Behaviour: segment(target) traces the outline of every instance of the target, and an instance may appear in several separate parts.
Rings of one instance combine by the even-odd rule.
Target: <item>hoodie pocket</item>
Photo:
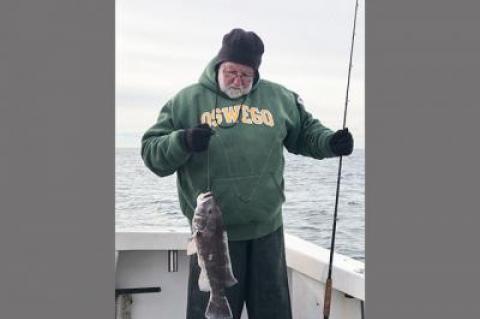
[[[265,222],[275,217],[285,199],[281,185],[271,173],[266,173],[263,178],[257,176],[253,176],[234,178],[218,178],[214,180],[212,188],[216,199],[223,213],[225,225],[232,225],[245,224],[257,222]]]

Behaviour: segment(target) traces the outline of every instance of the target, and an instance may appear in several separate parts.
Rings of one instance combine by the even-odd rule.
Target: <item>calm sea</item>
[[[176,175],[161,178],[157,177],[144,166],[138,149],[126,148],[116,148],[116,231],[157,230],[189,230],[186,218],[181,214],[176,189]],[[287,232],[326,248],[330,246],[332,223],[335,201],[337,174],[339,162],[337,158],[323,160],[319,161],[285,152],[286,163],[285,174],[286,201],[283,206],[284,226]],[[336,243],[336,251],[364,262],[364,199],[365,195],[364,188],[365,177],[364,172],[364,150],[355,150],[353,154],[343,159],[342,176],[338,212]]]

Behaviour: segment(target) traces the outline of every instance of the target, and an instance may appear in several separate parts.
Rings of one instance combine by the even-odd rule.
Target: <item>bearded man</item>
[[[245,303],[249,319],[292,319],[285,256],[282,214],[282,205],[285,200],[283,175],[284,167],[283,147],[290,152],[318,159],[350,155],[353,149],[353,138],[347,128],[334,132],[323,125],[306,110],[301,99],[297,94],[278,84],[260,78],[259,69],[264,48],[262,40],[253,32],[248,32],[242,29],[234,29],[223,37],[221,49],[207,66],[197,83],[185,88],[168,101],[161,111],[156,123],[142,137],[142,157],[147,167],[158,176],[166,176],[177,172],[177,186],[181,210],[191,223],[198,195],[211,190],[222,211],[229,242],[229,248],[233,272],[239,283],[225,290],[235,319],[239,319]],[[209,296],[198,288],[199,267],[196,258],[192,257],[190,263],[187,309],[187,319],[203,319]]]

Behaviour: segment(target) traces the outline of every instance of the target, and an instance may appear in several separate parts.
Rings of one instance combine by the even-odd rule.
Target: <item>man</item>
[[[291,319],[291,310],[286,267],[281,206],[285,199],[283,173],[284,165],[283,146],[290,152],[318,159],[351,154],[353,147],[353,138],[347,129],[334,132],[324,126],[305,109],[299,96],[280,85],[261,79],[258,71],[264,49],[263,42],[255,33],[236,28],[224,36],[221,49],[217,55],[208,65],[197,83],[182,90],[165,104],[160,113],[157,123],[146,132],[142,139],[142,157],[147,167],[161,177],[177,172],[177,184],[181,210],[191,223],[197,196],[201,193],[211,189],[224,215],[224,220],[229,239],[229,246],[233,271],[238,283],[225,291],[235,318],[240,318],[244,302],[250,319]],[[187,313],[187,319],[203,319],[209,293],[199,292],[198,285],[199,268],[195,257],[191,258]]]

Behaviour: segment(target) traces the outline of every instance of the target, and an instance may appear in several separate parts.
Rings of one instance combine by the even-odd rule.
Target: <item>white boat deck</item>
[[[126,288],[160,286],[162,291],[157,293],[133,295],[132,319],[165,318],[184,318],[185,314],[188,270],[188,257],[185,250],[190,233],[186,232],[116,232],[116,288]],[[324,284],[328,271],[329,251],[325,249],[294,236],[285,234],[286,254],[293,314],[295,319],[321,318],[323,309],[323,298]],[[365,300],[364,289],[364,264],[360,262],[339,254],[335,254],[332,273],[333,285],[332,296],[331,319],[340,319],[361,318],[361,302]],[[168,251],[178,251],[178,272],[168,272]],[[242,318],[248,318],[245,314]]]

